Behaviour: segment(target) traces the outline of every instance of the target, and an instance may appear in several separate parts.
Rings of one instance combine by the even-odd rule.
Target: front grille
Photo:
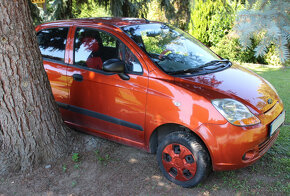
[[[258,146],[259,150],[259,154],[263,153],[265,150],[269,150],[268,149],[274,140],[276,140],[277,136],[278,138],[279,131],[276,131],[276,133],[266,140],[260,144]]]

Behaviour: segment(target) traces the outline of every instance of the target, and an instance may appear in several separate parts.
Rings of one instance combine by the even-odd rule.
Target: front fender
[[[206,131],[200,127],[204,124],[224,124],[227,122],[224,118],[213,106],[210,101],[201,96],[174,84],[173,82],[166,80],[162,80],[154,78],[150,78],[148,87],[147,100],[146,113],[145,140],[146,146],[149,146],[150,137],[155,130],[161,125],[170,123],[177,124],[184,126],[193,131],[207,144],[207,138],[211,135],[210,131]]]

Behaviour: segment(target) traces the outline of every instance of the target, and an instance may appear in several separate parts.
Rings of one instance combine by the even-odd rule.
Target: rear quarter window
[[[44,29],[37,33],[37,39],[41,53],[44,58],[48,58],[50,59],[64,61],[65,50],[67,39],[68,32],[69,28],[67,27],[62,27],[58,28]]]

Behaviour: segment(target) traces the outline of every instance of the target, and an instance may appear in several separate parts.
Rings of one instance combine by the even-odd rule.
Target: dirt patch
[[[260,194],[271,194],[274,192],[268,192],[265,182],[271,184],[273,183],[273,179],[257,172],[253,172],[251,168],[248,168],[231,172],[213,172],[203,184],[195,188],[183,188],[171,183],[164,178],[158,168],[155,155],[130,147],[100,139],[95,140],[93,136],[87,136],[84,148],[92,149],[90,151],[79,153],[80,157],[79,162],[73,162],[71,156],[66,157],[48,165],[43,165],[29,173],[22,174],[20,173],[0,177],[0,195],[83,195],[162,195],[232,195],[245,193]],[[260,186],[249,186],[249,184],[252,184]]]

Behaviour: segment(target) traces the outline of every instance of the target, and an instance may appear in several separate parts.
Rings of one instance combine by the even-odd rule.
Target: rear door
[[[83,127],[95,132],[101,132],[108,137],[113,137],[118,140],[124,140],[129,143],[133,143],[143,145],[144,139],[144,134],[145,112],[148,78],[144,71],[145,64],[142,63],[142,59],[136,57],[134,53],[120,38],[105,31],[91,28],[81,27],[77,27],[75,31],[74,52],[74,62],[68,67],[67,71],[69,92],[70,96],[69,101],[70,119],[72,124]],[[108,60],[117,58],[125,62],[128,76],[130,76],[130,80],[124,80],[120,78],[118,74],[104,72],[101,68],[102,63]]]
[[[66,75],[67,65],[65,62],[65,51],[67,43],[67,39],[69,31],[69,27],[52,27],[50,28],[43,29],[37,32],[37,39],[43,59],[43,64],[49,79],[53,94],[55,99],[58,104],[68,104],[69,100],[69,92],[67,86],[67,77]],[[60,109],[64,120],[66,120],[66,110]]]

